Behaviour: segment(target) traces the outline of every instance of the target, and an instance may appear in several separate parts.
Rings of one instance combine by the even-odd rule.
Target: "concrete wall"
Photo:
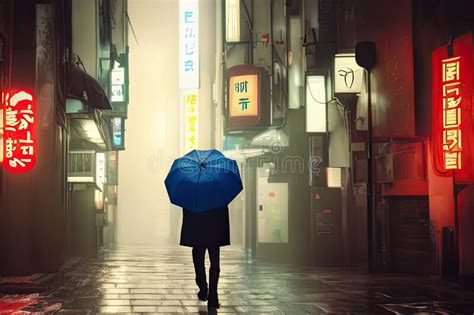
[[[215,72],[216,22],[215,18],[216,12],[216,0],[199,0],[200,28],[200,52],[201,86],[199,91],[200,103],[200,149],[210,149],[214,130],[211,130],[212,120],[213,94],[212,87],[215,76]]]
[[[356,25],[357,33],[357,41],[374,41],[376,45],[376,65],[371,71],[371,85],[373,116],[373,132],[375,137],[402,137],[415,135],[413,62],[412,17],[412,5],[411,0],[395,1],[384,1],[369,0],[360,2],[356,9],[357,21]]]
[[[129,0],[129,15],[138,40],[138,44],[130,29],[129,34],[130,56],[130,92],[129,115],[126,125],[126,150],[121,153],[119,164],[118,235],[118,244],[134,244],[157,243],[168,238],[171,227],[173,232],[180,228],[179,220],[173,220],[170,227],[170,211],[180,212],[177,208],[170,209],[169,200],[163,183],[172,161],[179,156],[179,111],[178,66],[178,42],[179,38],[178,11],[179,0]],[[211,140],[214,135],[211,127],[212,105],[212,85],[215,74],[215,4],[213,0],[200,0],[200,65],[201,73],[200,106],[200,148],[206,149],[211,147]]]
[[[128,45],[128,21],[126,17],[125,11],[127,10],[127,0],[122,0],[112,2],[113,18],[115,22],[115,26],[112,30],[112,41],[116,47],[118,53],[122,53],[125,52],[125,46]]]
[[[87,73],[96,78],[97,70],[97,27],[96,23],[97,17],[97,9],[96,0],[72,0],[72,51],[79,56],[83,62],[86,69]]]

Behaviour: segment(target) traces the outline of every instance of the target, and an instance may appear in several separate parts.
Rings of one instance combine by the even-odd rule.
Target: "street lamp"
[[[367,213],[368,235],[368,271],[373,271],[374,269],[374,228],[374,201],[373,176],[373,167],[374,169],[373,156],[372,139],[373,135],[372,131],[373,127],[372,114],[371,87],[370,78],[370,71],[376,64],[376,46],[374,42],[367,41],[365,42],[360,42],[356,44],[356,61],[358,65],[367,70],[367,118],[368,122],[367,145],[368,170],[367,173]]]

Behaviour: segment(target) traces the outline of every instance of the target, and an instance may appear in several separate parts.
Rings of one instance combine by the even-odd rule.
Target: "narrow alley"
[[[474,0],[0,0],[0,315],[137,313],[178,314],[427,314],[474,314]]]
[[[474,292],[463,291],[453,286],[444,285],[427,277],[408,276],[393,274],[360,274],[355,271],[331,268],[297,267],[246,259],[245,252],[234,248],[224,248],[221,256],[220,300],[222,305],[217,313],[239,313],[304,314],[327,313],[411,313],[418,312],[441,313],[472,313],[474,309]],[[38,295],[30,295],[30,305],[23,308],[24,312],[40,312],[88,314],[105,313],[207,313],[206,303],[198,300],[191,257],[188,249],[171,246],[158,248],[136,247],[124,247],[103,251],[100,259],[74,259],[64,266],[60,287]],[[0,297],[0,305],[6,305],[6,301],[15,302],[25,300],[25,295]]]

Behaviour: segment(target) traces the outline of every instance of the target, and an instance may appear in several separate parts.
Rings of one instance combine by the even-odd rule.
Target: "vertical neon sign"
[[[193,91],[186,91],[184,94],[184,134],[185,138],[184,147],[184,152],[188,152],[194,149],[198,149],[199,139],[199,108],[198,95],[197,90]]]
[[[180,125],[181,133],[181,149],[185,153],[190,151],[199,147],[199,98],[200,76],[199,49],[199,0],[179,0],[179,74],[180,104],[181,121]]]
[[[473,43],[472,34],[467,34],[454,39],[451,44],[442,46],[433,51],[432,60],[432,76],[433,128],[432,136],[433,140],[433,161],[434,169],[437,174],[451,176],[455,171],[456,182],[474,182],[474,124],[474,114],[472,110],[473,92],[472,86],[474,78],[473,65]]]
[[[180,0],[179,5],[179,54],[179,73],[180,89],[198,89],[200,84],[199,77],[200,72],[199,63],[199,12],[198,7],[200,3],[196,0]]]
[[[12,172],[23,173],[32,169],[36,163],[36,106],[33,93],[30,91],[19,89],[9,91],[4,94],[3,107],[3,167]]]
[[[446,170],[453,169],[462,169],[462,137],[461,124],[462,98],[460,90],[461,81],[460,80],[460,64],[462,60],[460,56],[447,59],[443,59],[441,63],[442,69],[442,102],[443,140],[442,144],[444,167]]]

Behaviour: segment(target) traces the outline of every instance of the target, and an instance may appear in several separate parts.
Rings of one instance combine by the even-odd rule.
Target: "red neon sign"
[[[9,171],[21,173],[31,170],[36,165],[36,107],[34,95],[31,91],[20,89],[7,91],[4,95],[3,106],[3,152],[4,156],[3,163],[3,167]]]
[[[462,168],[462,142],[461,117],[464,101],[461,92],[460,65],[465,61],[459,56],[443,59],[441,63],[442,69],[442,102],[443,138],[442,145],[444,169],[448,170],[450,169],[454,170]]]
[[[447,44],[433,51],[432,60],[433,78],[432,87],[433,98],[432,102],[433,110],[433,145],[434,169],[440,175],[450,175],[455,172],[457,181],[464,182],[474,182],[474,137],[472,105],[473,97],[472,89],[473,77],[473,43],[472,34],[468,34],[455,39],[449,48]]]

